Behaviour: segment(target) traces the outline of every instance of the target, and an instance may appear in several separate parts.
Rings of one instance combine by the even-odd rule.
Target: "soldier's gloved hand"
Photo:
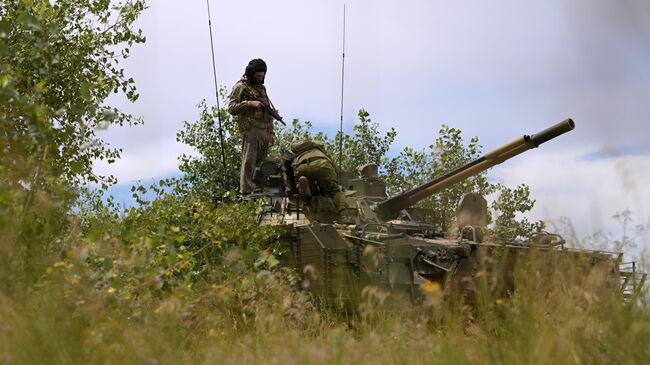
[[[261,107],[261,102],[260,102],[256,100],[250,100],[245,102],[248,104],[246,105],[253,108],[258,109]]]

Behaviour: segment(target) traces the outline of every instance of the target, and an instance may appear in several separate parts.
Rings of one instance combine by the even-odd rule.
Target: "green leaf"
[[[271,269],[279,265],[280,261],[273,255],[269,255],[267,259],[267,263],[269,268]]]
[[[107,108],[102,110],[102,115],[103,119],[109,122],[111,122],[115,120],[117,116],[117,114],[111,109]]]
[[[71,161],[70,167],[73,173],[78,174],[82,173],[84,169],[84,165],[83,162],[79,161],[73,161],[72,163]]]
[[[36,90],[43,93],[47,91],[46,85],[46,81],[44,80],[42,80],[36,84],[35,87]]]
[[[83,99],[87,101],[91,101],[92,100],[92,96],[90,92],[90,87],[88,83],[87,82],[83,82],[80,87],[80,92]]]
[[[258,269],[262,267],[266,261],[266,257],[264,255],[260,257],[254,262],[254,268]]]
[[[11,26],[9,22],[5,20],[0,20],[0,38],[8,38],[11,31]]]
[[[256,276],[257,279],[263,279],[268,278],[271,274],[271,272],[267,270],[263,270],[259,272],[258,272]]]
[[[5,75],[7,74],[3,75],[0,75],[0,87],[7,87],[7,84],[8,86],[10,80],[9,75]]]
[[[18,20],[20,24],[28,28],[36,31],[40,31],[42,29],[38,22],[37,18],[30,14],[25,12],[21,12],[18,17]]]

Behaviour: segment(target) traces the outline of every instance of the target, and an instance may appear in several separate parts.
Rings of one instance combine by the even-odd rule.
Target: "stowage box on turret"
[[[485,170],[574,129],[575,125],[570,118],[534,135],[524,135],[424,184],[392,197],[387,197],[384,182],[378,177],[376,165],[366,165],[361,170],[361,177],[341,181],[346,195],[347,211],[338,215],[329,197],[314,194],[306,199],[295,194],[291,176],[287,176],[287,163],[265,160],[255,171],[254,179],[263,189],[257,196],[268,201],[268,211],[260,216],[261,224],[281,225],[285,230],[280,243],[287,249],[282,262],[296,269],[302,277],[302,288],[310,292],[324,305],[331,308],[354,311],[367,293],[374,290],[384,293],[384,304],[388,309],[403,302],[418,302],[424,295],[424,288],[433,286],[444,290],[453,289],[466,291],[465,296],[471,298],[471,282],[486,257],[497,257],[504,279],[497,290],[513,291],[512,273],[517,258],[532,247],[547,255],[561,255],[569,260],[587,257],[591,265],[603,265],[611,274],[612,282],[621,285],[623,292],[632,295],[642,286],[646,275],[619,271],[622,254],[607,252],[571,249],[564,247],[564,240],[558,235],[541,232],[528,241],[484,242],[483,238],[487,219],[487,202],[480,194],[470,192],[464,195],[458,206],[456,220],[459,235],[453,239],[435,231],[433,224],[418,219],[422,212],[412,208],[416,203],[460,181]]]

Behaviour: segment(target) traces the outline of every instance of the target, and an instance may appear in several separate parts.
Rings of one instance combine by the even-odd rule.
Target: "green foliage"
[[[543,227],[542,222],[531,223],[525,218],[518,218],[522,214],[531,211],[535,201],[531,199],[528,186],[523,184],[512,190],[500,184],[495,184],[488,181],[486,172],[482,172],[455,184],[417,204],[417,207],[433,209],[434,221],[440,231],[452,231],[456,207],[463,194],[470,192],[477,192],[485,196],[496,194],[496,199],[491,205],[490,215],[495,217],[490,232],[494,239],[509,240],[527,236]],[[407,147],[397,156],[389,160],[386,164],[384,177],[389,195],[395,195],[432,180],[481,156],[482,148],[477,137],[472,137],[466,146],[460,130],[443,124],[434,143],[423,150]]]
[[[539,231],[546,227],[543,221],[530,223],[525,216],[518,221],[516,215],[530,211],[534,207],[535,200],[531,199],[528,185],[522,184],[518,185],[515,189],[510,189],[498,183],[497,187],[499,194],[497,198],[492,202],[491,207],[496,214],[495,224],[492,233],[497,237],[507,239],[513,239],[519,237],[529,237],[531,233]]]
[[[185,174],[181,182],[187,191],[204,196],[220,196],[223,192],[223,170],[221,146],[219,131],[216,125],[217,117],[217,108],[202,101],[198,106],[200,115],[196,122],[184,122],[183,129],[177,133],[177,140],[194,148],[198,155],[183,155],[179,157],[179,169]],[[359,122],[353,126],[353,135],[343,134],[343,155],[342,170],[355,173],[360,165],[368,163],[377,163],[382,169],[388,160],[386,155],[397,133],[393,128],[382,137],[378,125],[369,118],[369,113],[362,109],[359,112]],[[340,132],[335,139],[330,139],[324,132],[314,132],[312,122],[295,119],[287,128],[276,128],[275,144],[269,149],[269,158],[280,157],[282,150],[288,150],[292,142],[305,138],[322,141],[333,160],[338,162]],[[236,124],[223,108],[219,111],[223,125],[223,133],[226,164],[225,174],[229,190],[236,190],[239,184],[239,169],[241,162],[241,138]],[[222,99],[227,93],[223,87],[220,91]]]
[[[133,23],[145,6],[140,0],[111,3],[107,0],[76,0],[48,1],[6,0],[0,8],[0,232],[3,238],[0,259],[6,264],[0,273],[8,288],[15,283],[4,280],[14,272],[26,273],[21,277],[29,282],[39,277],[53,254],[61,254],[64,237],[69,234],[70,208],[76,197],[78,187],[87,182],[101,183],[105,187],[115,181],[112,177],[96,176],[92,171],[92,161],[97,158],[112,162],[119,157],[119,150],[110,148],[97,138],[95,131],[112,125],[135,122],[132,117],[103,103],[111,92],[121,91],[133,102],[137,97],[133,80],[125,75],[119,63],[127,57],[132,44],[145,42],[141,32],[133,29]]]
[[[178,132],[176,137],[177,141],[186,144],[194,149],[198,153],[194,155],[188,155],[184,154],[179,157],[179,170],[185,174],[179,183],[179,188],[195,196],[209,199],[218,196],[222,196],[226,190],[238,191],[239,183],[239,170],[241,163],[241,151],[242,141],[236,123],[233,122],[231,117],[223,108],[218,111],[216,107],[208,107],[205,100],[198,104],[199,112],[199,119],[192,123],[185,121],[183,125],[183,129]],[[222,125],[221,136],[218,125],[218,115],[221,119]],[[225,98],[226,92],[222,87],[220,97]],[[224,164],[222,151],[225,152],[225,170]]]
[[[276,147],[272,150],[272,154],[278,155],[281,149],[287,149],[291,143],[304,138],[316,140],[323,142],[329,155],[341,170],[356,175],[360,166],[369,163],[375,163],[382,169],[388,159],[386,155],[397,133],[393,128],[382,136],[379,130],[379,124],[371,120],[367,111],[361,109],[358,114],[359,120],[353,127],[353,135],[338,132],[335,138],[330,138],[323,132],[314,133],[311,121],[300,122],[296,118],[288,128],[276,131]],[[342,153],[339,145],[342,137]],[[338,161],[340,156],[343,161]]]
[[[439,137],[425,150],[420,151],[407,147],[387,164],[386,181],[390,196],[410,189],[467,163],[480,156],[481,148],[476,137],[472,138],[466,147],[460,130],[449,127],[443,124],[439,131]],[[485,171],[458,183],[431,197],[424,200],[418,204],[419,207],[433,209],[435,219],[439,229],[443,231],[448,230],[455,215],[455,209],[462,195],[468,192],[478,192],[484,195],[488,195],[494,191],[495,187],[488,183]]]
[[[340,156],[343,160],[340,162],[341,170],[353,173],[358,172],[358,168],[365,164],[374,163],[383,171],[388,160],[386,155],[397,134],[394,128],[392,128],[382,136],[379,130],[379,124],[370,119],[370,115],[365,109],[360,109],[358,113],[359,120],[353,127],[353,134],[349,135],[344,133],[342,137],[338,131],[336,138],[327,142],[326,147],[333,159],[338,162]],[[342,139],[342,153],[339,145],[341,137]]]
[[[144,285],[151,284],[157,289],[170,289],[180,286],[191,286],[198,281],[209,280],[219,282],[230,280],[234,276],[253,269],[271,269],[278,265],[268,256],[277,254],[271,246],[278,234],[276,228],[268,226],[260,227],[256,219],[263,207],[254,202],[244,203],[222,203],[216,207],[210,202],[166,193],[158,187],[153,186],[154,199],[120,213],[111,201],[103,205],[98,195],[91,195],[80,208],[81,218],[79,225],[83,239],[87,241],[82,255],[77,259],[94,264],[98,276],[96,286],[114,289],[116,293],[129,297],[139,295]],[[260,251],[267,249],[267,265],[259,262]],[[136,187],[135,191],[145,193],[147,189]]]
[[[103,103],[111,92],[123,92],[129,100],[134,101],[138,98],[133,79],[125,76],[119,62],[129,57],[130,47],[135,43],[142,43],[145,39],[141,32],[133,29],[133,23],[144,7],[144,1],[132,0],[111,4],[109,0],[67,0],[52,2],[46,1],[6,0],[0,10],[1,25],[0,38],[0,117],[1,123],[2,166],[24,167],[20,179],[32,187],[49,184],[47,176],[59,176],[69,182],[100,182],[105,185],[116,181],[111,177],[96,176],[92,171],[92,161],[97,158],[111,162],[118,158],[120,150],[109,148],[96,137],[95,131],[116,124],[133,123],[133,117]],[[3,182],[14,184],[19,182],[14,180]]]
[[[309,121],[302,122],[295,118],[290,125],[284,128],[279,128],[275,130],[276,138],[276,142],[270,153],[273,156],[280,155],[281,151],[289,149],[291,143],[306,138],[321,141],[327,141],[328,137],[322,132],[314,133],[313,128],[313,124]]]

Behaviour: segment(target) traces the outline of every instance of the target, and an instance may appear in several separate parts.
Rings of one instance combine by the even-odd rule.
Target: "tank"
[[[253,178],[261,189],[255,197],[266,202],[268,209],[258,217],[261,224],[279,226],[281,230],[280,244],[283,248],[281,263],[295,269],[301,278],[300,287],[309,292],[325,307],[352,312],[369,296],[380,294],[382,306],[389,309],[408,303],[419,303],[431,288],[458,293],[467,303],[473,300],[478,273],[488,266],[500,276],[499,285],[493,289],[507,295],[515,289],[513,273],[516,262],[532,249],[548,261],[567,260],[587,260],[590,266],[602,266],[610,274],[612,285],[620,285],[622,293],[630,300],[637,294],[645,280],[645,275],[632,270],[621,270],[622,253],[565,248],[565,240],[558,235],[539,231],[528,241],[484,241],[487,217],[487,200],[478,193],[467,192],[458,204],[456,215],[457,236],[451,237],[435,230],[433,222],[427,221],[428,211],[413,207],[420,201],[460,181],[512,158],[574,129],[574,120],[567,119],[538,133],[519,137],[464,165],[443,174],[426,183],[392,197],[387,196],[385,184],[378,175],[376,165],[362,166],[359,177],[339,179],[346,196],[347,209],[344,214],[336,214],[331,198],[316,193],[308,197],[297,196],[289,160],[264,161],[256,168]]]

